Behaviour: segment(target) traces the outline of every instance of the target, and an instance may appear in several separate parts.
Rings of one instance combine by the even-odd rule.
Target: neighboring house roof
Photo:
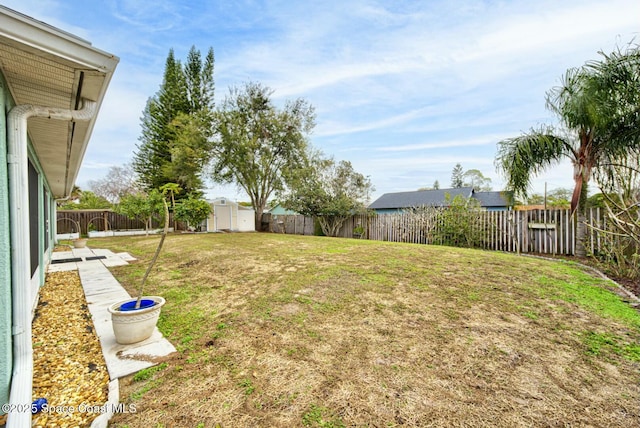
[[[460,188],[414,191],[408,192],[386,193],[384,194],[371,204],[369,206],[370,209],[400,209],[423,206],[448,206],[446,197],[447,193],[452,199],[459,195],[467,198],[471,196],[473,189],[472,187],[462,187]]]
[[[474,198],[480,201],[481,207],[487,208],[502,207],[509,207],[513,206],[513,192],[505,191],[492,191],[488,192],[474,192],[473,195]]]
[[[66,197],[71,192],[89,141],[101,103],[119,59],[115,56],[95,48],[87,41],[0,5],[0,66],[16,105],[31,105],[74,110],[81,108],[81,99],[96,101],[98,110],[91,120],[75,122],[71,127],[67,121],[33,117],[29,121],[29,136],[46,177],[56,198]]]
[[[448,206],[447,195],[452,199],[459,195],[466,198],[473,197],[479,201],[482,207],[486,208],[509,207],[513,205],[511,192],[474,192],[472,187],[450,188],[449,189],[427,190],[406,192],[388,193],[384,194],[369,206],[370,209],[379,210],[389,210],[423,206]]]
[[[268,212],[273,215],[295,215],[300,214],[295,211],[287,209],[286,209],[279,204],[269,210]]]

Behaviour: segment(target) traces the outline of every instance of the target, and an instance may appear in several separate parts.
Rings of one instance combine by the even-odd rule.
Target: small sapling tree
[[[188,227],[191,229],[196,229],[201,223],[207,219],[211,211],[211,206],[207,201],[198,198],[188,197],[176,205],[175,211],[175,215],[178,220],[186,222]]]
[[[139,193],[124,196],[116,207],[115,211],[131,219],[136,219],[144,222],[147,235],[152,225],[153,219],[159,219],[162,213],[164,197],[159,190],[155,189],[147,193]]]

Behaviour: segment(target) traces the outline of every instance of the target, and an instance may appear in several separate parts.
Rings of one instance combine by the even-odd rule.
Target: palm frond
[[[598,89],[592,78],[592,72],[585,67],[568,69],[562,79],[561,85],[553,88],[546,93],[546,108],[556,114],[566,128],[576,132],[591,133],[599,127],[605,114],[601,110],[601,105],[598,95]]]
[[[533,129],[529,132],[520,136],[503,140],[498,143],[498,153],[496,159],[496,167],[503,173],[507,180],[507,188],[526,198],[533,177],[549,167],[558,163],[565,157],[574,158],[575,154],[570,142],[550,132],[549,128],[542,128],[538,130]]]
[[[595,102],[598,106],[598,117],[600,121],[598,125],[599,134],[606,143],[604,149],[611,152],[624,151],[628,148],[636,149],[640,148],[640,46],[632,41],[624,48],[618,48],[610,54],[599,52],[604,59],[597,61],[590,61],[583,68],[589,72],[589,86],[593,89]]]

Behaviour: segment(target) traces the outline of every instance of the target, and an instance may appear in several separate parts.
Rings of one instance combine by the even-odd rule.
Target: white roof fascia
[[[0,5],[0,37],[8,39],[46,53],[58,58],[64,59],[87,69],[97,70],[109,75],[113,73],[119,61],[118,57],[93,47],[90,43],[61,30]]]

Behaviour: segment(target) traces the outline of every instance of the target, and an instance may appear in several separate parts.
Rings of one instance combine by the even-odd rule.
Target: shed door
[[[218,205],[215,207],[216,223],[216,228],[219,230],[231,230],[231,205]]]

